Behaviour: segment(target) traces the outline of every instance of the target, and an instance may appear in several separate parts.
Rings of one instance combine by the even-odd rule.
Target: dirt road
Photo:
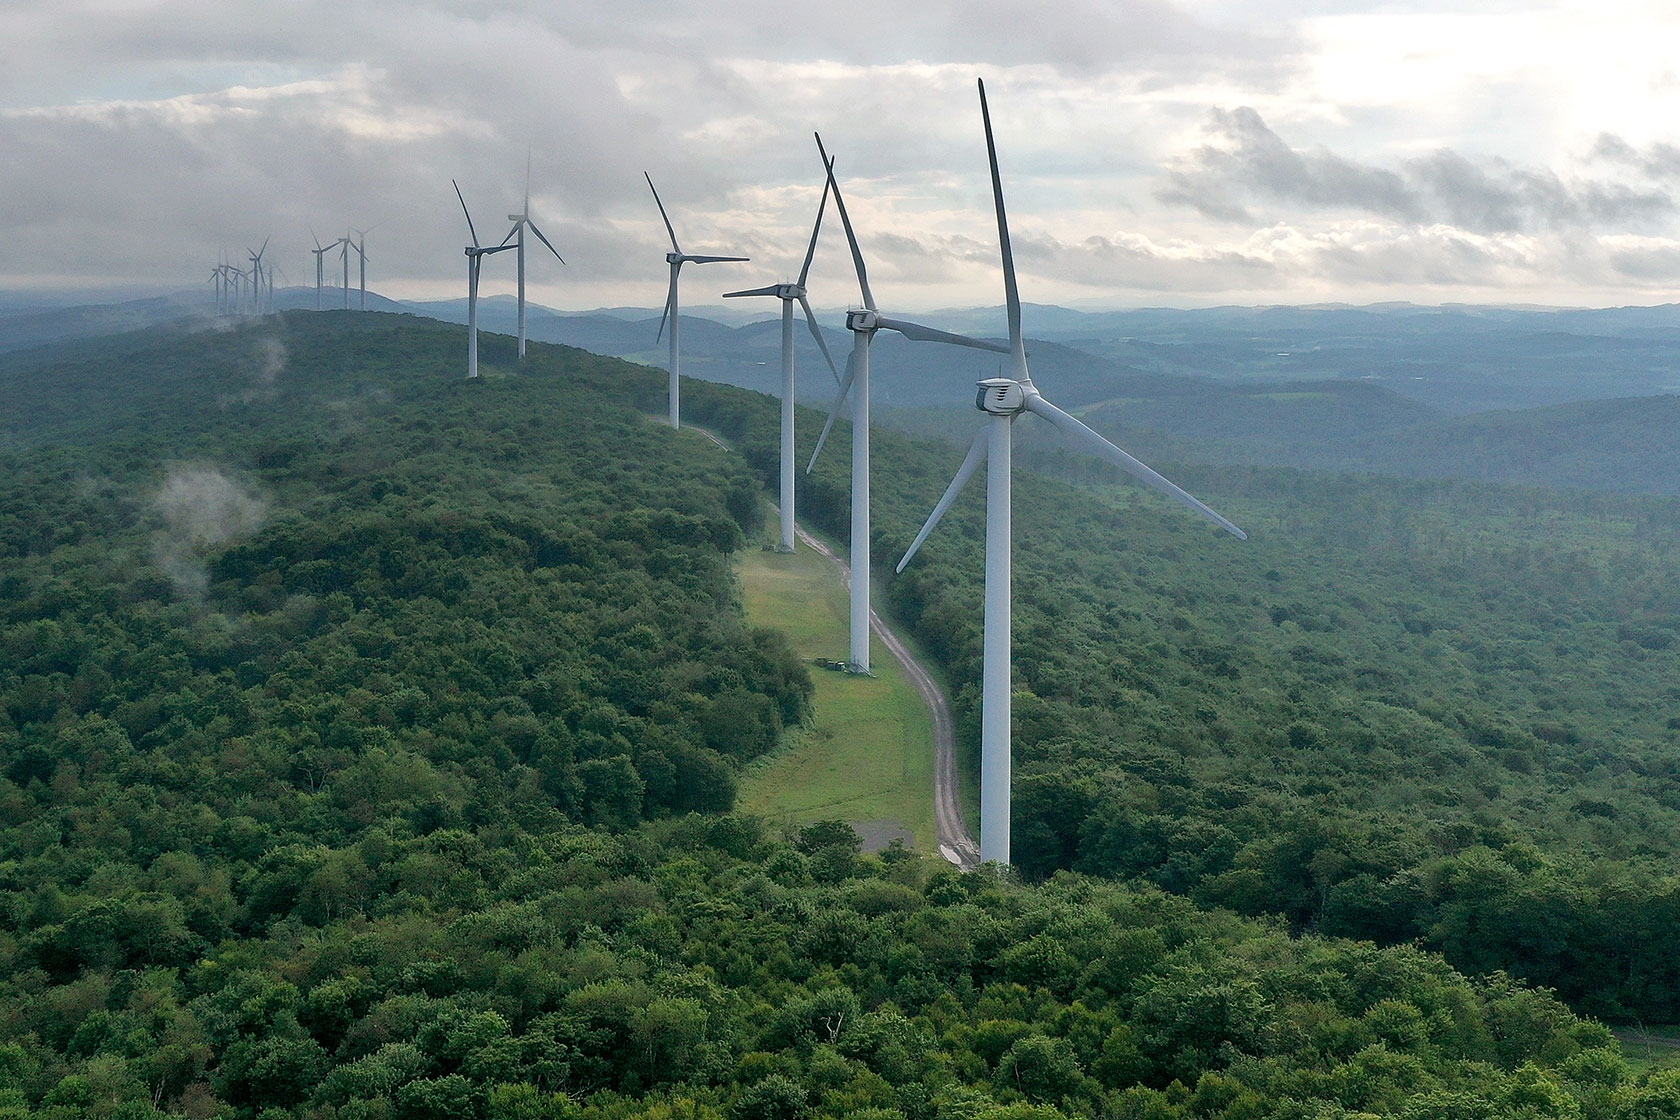
[[[934,791],[938,848],[944,858],[960,868],[971,869],[979,865],[979,846],[967,829],[961,813],[955,753],[954,725],[948,701],[939,685],[921,662],[915,658],[872,607],[870,613],[871,628],[885,647],[903,667],[911,682],[927,704],[932,716],[935,745],[935,782]],[[850,587],[850,569],[846,562],[823,542],[798,527],[797,532],[800,541],[839,567],[844,585]]]
[[[968,831],[961,812],[955,751],[954,724],[948,701],[940,686],[922,663],[916,659],[872,607],[870,611],[871,628],[885,647],[903,667],[913,685],[929,707],[932,718],[935,744],[934,792],[938,849],[942,857],[966,871],[980,865],[980,847]],[[829,547],[800,527],[796,527],[798,539],[808,547],[831,561],[839,568],[844,586],[850,587],[850,566]],[[719,435],[703,428],[694,428],[719,446],[734,451]]]

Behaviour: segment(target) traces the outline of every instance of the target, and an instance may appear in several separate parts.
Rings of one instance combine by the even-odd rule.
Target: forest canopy
[[[1256,531],[1253,550],[1219,551],[1200,530],[1077,464],[1043,457],[1021,483],[1017,667],[1021,883],[940,868],[901,848],[866,857],[843,821],[781,835],[731,811],[736,771],[805,715],[810,680],[779,636],[743,625],[729,559],[756,534],[775,450],[775,402],[738,390],[690,382],[684,403],[742,453],[646,421],[663,401],[663,374],[565,348],[537,346],[517,370],[506,339],[485,339],[486,378],[460,381],[458,332],[401,316],[292,314],[226,331],[157,330],[2,372],[16,406],[0,424],[0,1116],[383,1117],[842,1117],[1053,1120],[1057,1117],[1646,1116],[1680,1111],[1680,1080],[1630,1066],[1608,1032],[1528,981],[1550,985],[1589,1014],[1662,1013],[1675,1001],[1670,842],[1672,511],[1668,506],[1423,483],[1380,483],[1244,468],[1186,478]],[[952,679],[969,741],[977,697],[977,513],[965,502],[889,595]],[[949,447],[883,434],[879,556],[897,555],[949,473]],[[830,528],[845,518],[843,452],[811,476],[804,509]],[[1563,548],[1524,544],[1541,525]]]

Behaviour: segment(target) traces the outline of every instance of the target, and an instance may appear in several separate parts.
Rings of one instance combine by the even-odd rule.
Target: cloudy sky
[[[1026,300],[1089,307],[1408,300],[1601,305],[1672,302],[1680,288],[1680,8],[1665,0],[1070,0],[1047,5],[983,0],[785,6],[768,0],[54,0],[0,0],[0,289],[200,284],[217,257],[273,238],[271,254],[293,283],[313,282],[311,240],[366,227],[371,288],[399,298],[464,295],[464,225],[448,180],[458,178],[483,236],[501,238],[532,163],[532,213],[568,262],[532,261],[533,298],[561,308],[658,304],[664,295],[663,230],[641,174],[652,173],[688,251],[750,255],[754,262],[685,271],[685,304],[796,274],[822,183],[812,129],[828,142],[883,305],[913,310],[1001,301],[975,78],[988,84]],[[857,299],[837,223],[820,248],[811,294],[820,307]],[[512,290],[512,261],[503,254],[486,266],[487,291]]]

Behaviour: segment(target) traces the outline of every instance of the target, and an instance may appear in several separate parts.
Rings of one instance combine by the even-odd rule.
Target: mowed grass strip
[[[874,639],[871,656],[874,678],[810,666],[815,687],[812,718],[804,727],[789,729],[779,750],[751,765],[742,777],[738,808],[776,822],[799,825],[826,818],[873,826],[861,831],[879,833],[883,822],[912,833],[916,849],[932,852],[936,845],[932,798],[933,766],[931,716],[896,660]],[[847,595],[834,564],[802,545],[795,555],[761,550],[743,550],[737,565],[748,624],[781,630],[802,658],[844,660],[848,654]]]

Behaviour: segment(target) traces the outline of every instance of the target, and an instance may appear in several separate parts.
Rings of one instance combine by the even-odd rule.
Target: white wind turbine
[[[756,289],[725,293],[724,298],[752,296],[773,296],[782,300],[781,348],[782,370],[781,484],[780,523],[782,552],[794,552],[796,546],[795,497],[793,307],[796,301],[803,309],[806,322],[837,381],[839,375],[808,301],[805,285],[812,263],[828,194],[827,180],[812,231],[806,256],[797,282],[772,285]]]
[[[353,244],[349,236],[341,236],[335,243],[340,249],[342,272],[342,286],[343,308],[347,310],[349,308],[348,287],[349,272],[348,253]]]
[[[473,243],[463,249],[468,263],[468,379],[476,378],[478,374],[478,349],[477,304],[482,257],[516,247],[506,241],[496,246],[480,247],[477,241],[476,231],[457,183],[451,179],[465,215]]]
[[[518,355],[521,360],[525,358],[527,337],[526,331],[525,232],[527,227],[550,249],[560,263],[565,263],[562,257],[530,217],[530,161],[528,156],[524,205],[521,213],[508,215],[509,220],[515,223],[511,235],[517,234],[517,268],[518,274],[517,293]]]
[[[349,245],[357,251],[359,260],[360,292],[360,299],[359,310],[366,311],[366,306],[367,284],[366,285],[367,256],[365,250],[365,238],[366,230],[353,230],[357,235],[357,240]]]
[[[981,380],[975,405],[989,416],[957,473],[895,570],[902,572],[984,459],[988,461],[983,648],[981,768],[981,860],[1010,863],[1011,785],[1011,483],[1012,423],[1024,412],[1032,412],[1052,424],[1075,446],[1117,465],[1146,484],[1177,500],[1239,539],[1247,539],[1241,528],[1041,396],[1030,377],[1021,326],[1021,311],[993,135],[982,81],[979,87],[999,233],[1009,327],[1011,376]]]
[[[853,345],[845,376],[832,411],[807,468],[809,474],[849,393],[856,386],[852,409],[853,441],[850,561],[850,657],[848,667],[852,672],[869,673],[870,551],[870,500],[869,455],[870,395],[869,385],[871,340],[878,329],[891,329],[914,341],[938,342],[1007,354],[1008,349],[996,343],[974,339],[880,314],[867,281],[864,261],[827,154],[818,135],[817,143],[850,247],[864,305],[863,309],[849,311],[846,325],[853,333]]]
[[[746,257],[693,255],[684,253],[678,243],[671,223],[649,175],[644,172],[669,235],[674,250],[665,256],[669,266],[669,283],[668,294],[658,336],[662,336],[667,318],[670,322],[672,336],[669,345],[669,422],[674,429],[679,427],[679,318],[678,279],[681,266],[685,263],[743,262],[751,259]]]
[[[330,251],[330,247],[322,247],[318,238],[311,230],[312,238],[315,242],[315,248],[311,251],[315,257],[316,289],[316,311],[322,310],[322,297],[324,281],[324,255]]]
[[[265,270],[261,262],[269,240],[265,239],[262,248],[253,253],[247,248],[247,254],[252,263],[253,295],[253,312],[259,315],[263,313],[263,299]]]

